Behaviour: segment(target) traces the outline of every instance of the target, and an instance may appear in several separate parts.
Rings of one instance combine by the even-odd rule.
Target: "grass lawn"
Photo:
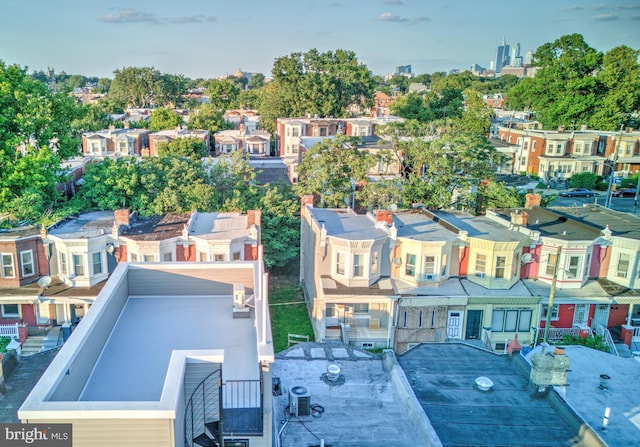
[[[288,338],[288,334],[309,335],[309,341],[314,341],[314,337],[312,327],[308,315],[302,292],[298,285],[298,279],[294,276],[276,276],[269,278],[270,288],[269,293],[270,311],[274,344],[274,351],[277,353],[287,348]]]

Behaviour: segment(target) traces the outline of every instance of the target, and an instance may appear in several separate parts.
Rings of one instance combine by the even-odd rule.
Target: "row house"
[[[174,129],[165,130],[149,134],[149,142],[148,151],[143,151],[142,155],[158,156],[158,145],[165,143],[169,143],[174,140],[180,138],[194,138],[203,142],[206,146],[209,152],[211,147],[210,136],[210,132],[207,130],[192,130],[181,127],[178,127]]]
[[[554,131],[500,127],[498,133],[498,139],[516,146],[514,164],[514,171],[539,175],[545,181],[569,179],[574,173],[591,172],[600,175],[607,175],[612,171],[618,176],[628,176],[640,170],[640,132],[606,132],[594,130],[566,131],[562,130]]]
[[[525,210],[489,211],[486,216],[472,216],[461,212],[416,210],[358,215],[350,210],[321,210],[313,208],[312,199],[303,198],[301,245],[301,277],[318,341],[338,338],[356,345],[391,347],[401,353],[421,342],[441,342],[450,339],[476,340],[492,349],[503,350],[509,341],[519,338],[520,343],[536,343],[544,331],[548,310],[551,315],[551,340],[560,339],[566,334],[584,336],[595,331],[622,330],[635,335],[634,320],[640,325],[640,295],[627,292],[638,287],[640,231],[628,228],[640,223],[621,214],[615,230],[569,214],[567,210],[550,210],[539,207],[539,196],[529,195],[532,201]],[[614,221],[608,209],[580,210],[594,220],[601,212],[603,221]],[[549,311],[548,307],[552,288],[557,297]],[[378,332],[372,332],[371,321]]]
[[[77,217],[63,220],[48,228],[26,227],[0,232],[0,303],[2,307],[0,326],[20,324],[25,327],[48,326],[76,322],[86,314],[107,280],[119,263],[212,262],[255,261],[259,254],[261,216],[259,210],[250,210],[245,214],[235,212],[211,213],[194,212],[190,214],[167,213],[161,216],[140,217],[126,210],[87,212]]]
[[[233,125],[233,129],[239,130],[243,126],[251,131],[259,130],[260,116],[258,111],[250,109],[234,109],[225,111],[223,118],[228,124]]]
[[[85,156],[138,156],[143,155],[145,149],[149,149],[149,136],[151,132],[145,129],[131,129],[126,122],[124,128],[116,128],[112,125],[107,129],[95,132],[87,132],[82,135],[82,151]]]
[[[238,151],[242,151],[252,157],[262,157],[270,155],[270,146],[271,134],[263,130],[251,129],[243,124],[241,124],[239,129],[218,131],[214,134],[215,146],[215,155],[228,154]]]
[[[402,119],[390,116],[366,117],[344,119],[330,118],[278,118],[276,125],[276,151],[287,166],[290,180],[296,183],[298,176],[295,168],[300,162],[301,145],[305,137],[321,139],[341,134],[348,136],[367,137],[375,136],[376,127]]]

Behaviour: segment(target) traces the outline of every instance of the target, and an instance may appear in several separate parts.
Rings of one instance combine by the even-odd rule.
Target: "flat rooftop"
[[[280,447],[295,447],[319,445],[322,438],[326,445],[345,447],[365,447],[392,446],[396,447],[441,446],[426,419],[420,419],[418,415],[424,415],[398,365],[390,366],[379,356],[346,345],[329,343],[302,343],[278,354],[273,366],[273,376],[281,381],[282,395],[274,396],[274,425],[280,429]],[[310,403],[322,406],[324,410],[320,417],[308,416],[293,417],[288,415],[288,389],[301,384],[310,392]],[[339,364],[344,384],[330,386],[320,378],[330,364]]]
[[[444,343],[440,344],[422,344],[400,355],[398,361],[431,423],[444,446],[571,446],[580,445],[577,431],[569,425],[551,403],[549,399],[533,397],[527,390],[529,378],[509,357],[499,355],[461,343]],[[493,380],[494,386],[491,391],[481,391],[475,387],[475,378],[485,376]]]
[[[569,357],[570,369],[567,378],[568,387],[555,387],[559,394],[570,407],[596,432],[603,442],[610,446],[631,446],[640,444],[640,361],[636,358],[624,358],[582,346],[565,346],[565,354]],[[608,406],[610,410],[609,424],[605,431],[601,430],[604,413]],[[600,389],[600,374],[604,374],[610,377],[606,389]],[[534,352],[539,352],[540,347],[527,355],[528,360]]]
[[[149,296],[129,297],[105,345],[80,397],[80,401],[152,401],[160,399],[172,354],[174,350],[226,349],[223,374],[237,380],[259,380],[257,351],[255,347],[256,337],[253,319],[233,319],[231,310],[233,303],[232,295],[222,296],[168,296],[153,297]]]
[[[387,237],[389,233],[383,229],[376,226],[375,218],[373,218],[368,215],[357,214],[351,210],[343,209],[338,210],[334,209],[309,208],[309,213],[321,228],[324,224],[328,236],[348,240],[373,240]]]

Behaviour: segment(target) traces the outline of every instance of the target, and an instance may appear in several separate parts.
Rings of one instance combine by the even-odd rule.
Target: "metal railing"
[[[259,435],[263,435],[263,382],[260,380],[226,380],[222,385],[222,410],[223,430],[225,434]]]
[[[221,397],[222,389],[220,385],[221,371],[222,370],[218,369],[207,376],[195,389],[186,405],[184,426],[185,446],[190,447],[194,446],[194,438],[206,432],[206,424],[220,420],[221,414]]]
[[[548,341],[562,341],[565,335],[569,335],[574,337],[578,337],[584,329],[576,328],[556,328],[550,327],[548,331],[548,335],[547,337]]]
[[[0,325],[0,337],[18,338],[19,340],[19,323],[14,323],[16,324],[6,325]]]
[[[614,341],[609,330],[603,325],[597,324],[595,327],[595,331],[596,335],[602,336],[605,342],[609,349],[610,353],[619,356],[619,354]]]

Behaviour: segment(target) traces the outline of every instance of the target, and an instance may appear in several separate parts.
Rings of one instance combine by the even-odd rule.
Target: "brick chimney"
[[[124,129],[129,129],[130,127],[130,123],[127,121],[125,121],[124,124]]]
[[[393,212],[389,210],[380,210],[375,213],[376,217],[376,222],[384,222],[389,225],[393,225]]]
[[[525,208],[531,208],[534,206],[540,206],[541,204],[541,195],[536,193],[527,193],[526,196]]]
[[[303,208],[307,205],[311,206],[312,207],[314,206],[315,198],[315,196],[313,195],[303,195],[301,198],[301,205]]]
[[[511,223],[514,225],[523,226],[527,226],[528,214],[524,211],[516,210],[518,211],[511,212]]]
[[[120,209],[114,211],[114,224],[117,226],[129,226],[130,224],[130,214],[128,209]]]
[[[252,225],[260,226],[261,224],[261,211],[259,210],[248,210],[247,213],[247,228],[251,228]]]

